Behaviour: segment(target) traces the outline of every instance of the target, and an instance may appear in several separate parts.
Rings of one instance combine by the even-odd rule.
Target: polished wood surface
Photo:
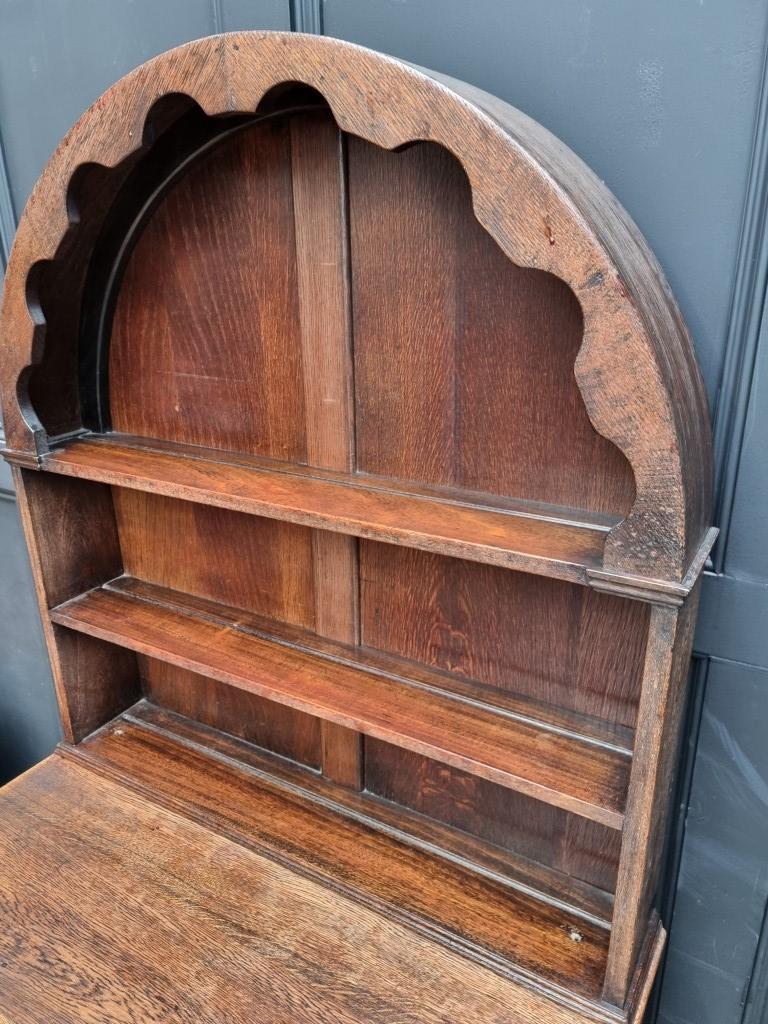
[[[602,595],[558,581],[528,576],[403,548],[365,542],[361,544],[361,634],[364,644],[557,706],[632,728],[636,718],[648,623],[648,606]]]
[[[526,1024],[532,1013],[544,1024],[579,1024],[580,1012],[563,1007],[340,892],[207,826],[190,820],[84,768],[55,757],[0,792],[0,896],[4,923],[0,935],[0,1013],[12,1024],[123,1024],[127,1022],[189,1024],[293,1024],[298,1019],[314,1019],[336,1024],[388,1024],[413,1018],[428,1024],[447,1024],[458,1019],[479,1024]],[[553,926],[551,941],[582,963],[590,942],[575,944]]]
[[[359,476],[340,476],[297,471],[292,467],[207,457],[193,450],[180,452],[174,447],[127,442],[117,435],[113,440],[78,440],[46,457],[46,469],[56,473],[128,487],[280,519],[289,522],[445,553],[450,555],[586,583],[585,567],[598,566],[608,531],[602,522],[576,520],[572,510],[506,511],[422,491],[414,495]]]
[[[210,445],[288,460],[306,458],[306,431],[301,373],[301,349],[291,183],[281,170],[291,151],[288,127],[270,124],[240,132],[216,149],[215,158],[201,159],[169,193],[148,221],[127,264],[114,313],[110,347],[109,394],[112,424],[116,430],[201,445]],[[227,266],[225,290],[211,269],[212,265]],[[139,392],[134,385],[139,378],[148,382]],[[267,263],[270,275],[259,271]],[[222,328],[230,344],[223,345]]]
[[[322,111],[297,116],[291,122],[291,158],[302,347],[302,361],[307,430],[307,462],[311,466],[351,473],[355,468],[350,306],[348,278],[349,252],[346,196],[346,141],[328,112]],[[359,638],[357,544],[354,537],[316,530],[313,534],[315,629],[321,635],[355,644]],[[363,785],[363,742],[359,734],[326,720],[321,722],[323,771],[326,775],[355,789]]]
[[[126,650],[119,651],[99,640],[82,635],[76,636],[53,625],[47,612],[50,607],[104,581],[123,566],[114,510],[109,489],[90,485],[84,490],[81,482],[40,475],[13,467],[20,516],[30,555],[30,560],[61,718],[62,731],[65,739],[79,741],[138,697],[140,690],[134,654]]]
[[[292,792],[290,788],[209,755],[202,743],[180,745],[145,715],[138,719],[120,719],[79,748],[90,764],[155,794],[153,798],[201,821],[207,819],[216,831],[290,864],[347,895],[353,895],[424,932],[440,933],[475,959],[500,957],[524,973],[529,969],[555,985],[578,974],[575,990],[586,997],[599,997],[608,945],[609,928],[585,915],[555,907],[546,898],[481,873],[437,853],[413,847],[380,827],[372,828],[320,798]],[[426,876],[435,884],[423,885]]]
[[[570,865],[546,864],[542,858],[519,850],[519,843],[508,849],[498,836],[481,838],[467,829],[466,814],[458,819],[459,827],[444,824],[427,808],[425,812],[414,811],[369,789],[359,792],[264,750],[262,746],[208,726],[144,699],[123,713],[120,721],[162,735],[167,742],[196,750],[223,763],[257,773],[272,784],[306,796],[402,841],[503,884],[531,894],[605,927],[610,925],[613,906],[612,887],[581,880]],[[616,838],[618,832],[580,820],[608,838]],[[507,814],[512,816],[516,810],[509,805],[510,790],[499,790],[505,795]],[[572,821],[574,817],[552,808],[552,817]],[[370,759],[370,741],[366,746],[366,756]]]
[[[138,656],[138,669],[142,692],[162,707],[191,716],[194,720],[225,732],[311,769],[320,770],[322,763],[322,722],[317,718],[239,688],[156,659]]]
[[[0,326],[0,388],[6,432],[67,745],[30,783],[30,807],[46,806],[39,861],[25,851],[24,893],[50,907],[44,879],[83,860],[67,911],[39,987],[19,950],[42,948],[36,917],[0,966],[12,979],[13,1011],[46,1022],[62,978],[80,978],[60,1002],[59,1020],[244,1019],[240,992],[265,985],[264,1020],[497,1020],[481,996],[489,976],[502,988],[503,1021],[637,1023],[665,940],[655,909],[700,577],[710,546],[711,447],[703,389],[687,332],[657,263],[609,191],[560,143],[520,113],[473,88],[339,41],[278,33],[236,33],[190,44],[150,62],[116,85],[74,126],[32,192],[9,263]],[[167,872],[191,860],[238,863],[237,878],[205,888],[192,870],[184,882]],[[113,975],[120,956],[136,966],[129,985],[94,988],[87,978]],[[163,922],[157,948],[133,948],[156,915]],[[216,971],[200,986],[201,948],[213,940]],[[400,955],[369,915],[408,934]],[[108,864],[108,889],[127,903],[97,915]],[[420,942],[429,942],[419,975],[410,965]],[[36,811],[8,830],[28,837]],[[239,894],[264,911],[256,927]],[[97,948],[120,933],[112,961]],[[277,941],[279,968],[263,980]],[[169,925],[169,905],[187,916]]]
[[[349,167],[358,467],[364,472],[515,497],[621,516],[630,510],[635,492],[633,472],[619,451],[592,428],[572,370],[584,332],[579,301],[561,279],[539,270],[522,269],[509,260],[474,216],[468,180],[458,161],[442,148],[431,144],[386,154],[360,139],[350,142]],[[557,410],[557,424],[546,424],[546,410]],[[379,385],[384,376],[392,380],[386,389]]]
[[[572,901],[581,881],[605,892],[612,903],[615,890],[621,842],[621,832],[494,784],[477,775],[459,771],[445,764],[368,737],[365,746],[366,787],[368,791],[389,801],[398,808],[410,808],[432,820],[464,831],[507,852],[561,872],[563,877],[561,898]]]
[[[680,613],[661,607],[654,608],[650,625],[642,698],[637,721],[637,770],[630,787],[621,861],[616,891],[615,930],[606,977],[605,995],[615,1002],[627,988],[642,939],[640,922],[646,918],[656,894],[671,807],[673,770],[680,756],[680,726],[685,706],[690,654],[701,583]]]
[[[440,760],[509,788],[620,829],[630,763],[625,753],[497,713],[415,685],[376,675],[361,678],[361,666],[348,666],[270,641],[246,630],[226,608],[215,617],[184,605],[184,596],[178,594],[165,601],[163,594],[146,588],[142,597],[133,596],[130,588],[104,586],[56,607],[50,614],[55,623],[230,684],[304,712]]]
[[[317,628],[315,588],[312,560],[315,540],[307,528],[133,490],[114,490],[113,495],[123,572],[155,584],[240,608],[246,608],[275,620],[312,629]],[[259,738],[268,748],[316,767],[321,761],[321,727],[317,721],[294,710],[237,690],[233,692],[212,680],[198,679],[192,690],[183,671],[168,666],[160,672],[159,668],[142,674],[145,691],[162,693],[169,707],[176,707],[175,697],[186,701],[185,708],[211,724]]]

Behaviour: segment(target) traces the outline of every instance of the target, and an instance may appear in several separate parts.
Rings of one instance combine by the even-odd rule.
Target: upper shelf
[[[44,468],[53,472],[184,499],[347,534],[580,583],[588,583],[587,569],[600,569],[607,531],[619,520],[531,503],[471,504],[433,489],[406,493],[385,480],[353,474],[335,474],[306,467],[163,442],[152,442],[115,434],[74,440],[45,458]]]
[[[498,485],[499,492],[625,515],[601,541],[563,534],[542,553],[536,526],[520,541],[490,534],[483,544],[501,551],[488,559],[545,572],[536,556],[558,564],[566,579],[597,561],[617,574],[681,583],[708,528],[711,502],[711,444],[706,395],[687,331],[657,263],[634,226],[607,189],[566,147],[523,114],[469,86],[337,40],[278,33],[245,33],[192,42],[120,81],[79,120],[54,154],[23,213],[6,275],[1,323],[0,393],[7,447],[18,462],[39,466],[60,434],[108,427],[241,451],[265,423],[270,456],[304,458],[305,442],[344,444],[343,413],[354,407],[356,436],[365,469],[406,479],[454,479],[433,462],[448,463],[446,437],[461,437],[460,465],[481,490],[514,465],[526,487]],[[291,127],[296,82],[309,89],[345,155],[336,179],[318,177],[317,135]],[[331,401],[310,378],[310,369],[335,385]],[[304,175],[294,188],[291,168]]]
[[[84,435],[58,446],[42,460],[42,468],[55,473],[207,504],[285,521],[577,583],[630,598],[680,605],[698,578],[717,535],[715,528],[706,532],[681,582],[638,576],[602,568],[606,541],[620,521],[619,517],[544,504],[416,485],[404,491],[402,483],[364,474],[332,472],[297,464],[171,442],[112,433]]]

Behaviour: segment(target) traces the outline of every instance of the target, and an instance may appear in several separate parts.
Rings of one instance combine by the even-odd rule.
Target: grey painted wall
[[[768,931],[765,926],[768,885],[768,464],[768,349],[764,300],[768,278],[768,246],[764,243],[768,202],[768,94],[764,79],[768,6],[761,0],[349,0],[17,0],[0,0],[0,143],[8,175],[0,174],[0,242],[5,241],[35,179],[60,135],[104,88],[145,58],[192,37],[235,28],[291,28],[318,30],[386,51],[477,84],[521,108],[559,135],[604,178],[644,231],[666,271],[691,327],[713,405],[718,446],[718,521],[724,531],[705,587],[697,639],[687,752],[681,772],[678,818],[670,846],[665,904],[673,924],[664,976],[649,1018],[665,1024],[768,1024]],[[45,755],[57,738],[53,696],[13,502],[0,500],[0,776],[12,774]]]
[[[718,381],[762,65],[768,7],[763,3],[740,0],[701,3],[697,0],[604,0],[598,3],[569,0],[502,2],[495,0],[326,0],[324,12],[326,32],[435,68],[485,88],[528,113],[569,144],[612,189],[637,222],[662,263],[691,328],[710,392],[714,396]]]

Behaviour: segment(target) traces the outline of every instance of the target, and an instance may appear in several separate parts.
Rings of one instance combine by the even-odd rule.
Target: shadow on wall
[[[53,693],[53,684],[49,667],[15,500],[9,493],[0,489],[0,536],[4,540],[0,549],[0,723],[0,786],[49,754],[61,737]]]

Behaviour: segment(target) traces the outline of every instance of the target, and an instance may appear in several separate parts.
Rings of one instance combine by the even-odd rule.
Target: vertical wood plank
[[[474,216],[469,181],[459,162],[446,150],[433,144],[418,144],[397,152],[385,152],[357,137],[349,138],[350,214],[358,467],[363,471],[400,479],[547,502],[569,507],[624,514],[632,507],[636,485],[629,464],[619,450],[593,428],[573,373],[583,335],[582,311],[572,291],[556,276],[512,263]],[[546,410],[556,410],[557,429],[550,429]]]
[[[119,575],[123,570],[110,487],[77,480],[56,480],[47,475],[12,467],[20,515],[26,539],[46,643],[49,655],[64,739],[77,742],[139,698],[137,659],[131,652],[91,638],[81,637],[52,625],[48,612],[50,607]]]
[[[53,626],[48,615],[49,606],[43,581],[43,573],[40,553],[37,547],[32,509],[26,489],[24,473],[18,466],[11,466],[17,499],[17,504],[29,555],[36,596],[38,602],[45,641],[50,661],[60,720],[64,739],[69,742],[74,741],[74,731],[64,681],[64,675]]]
[[[109,400],[113,428],[128,433],[301,462],[306,456],[292,189],[290,177],[290,131],[281,124],[262,124],[249,127],[221,143],[206,159],[199,160],[164,196],[146,224],[126,265],[115,307],[109,351]]]
[[[348,271],[345,164],[343,139],[329,113],[296,116],[291,122],[291,152],[308,463],[321,468],[351,471],[354,467],[354,421]],[[313,552],[316,632],[343,642],[356,643],[359,638],[357,540],[325,531],[313,532]],[[322,723],[322,763],[325,776],[358,790],[362,785],[362,738],[359,733],[331,723]]]
[[[625,816],[610,944],[603,995],[606,1000],[620,1006],[625,1002],[647,927],[652,902],[654,898],[669,815],[675,763],[678,753],[680,728],[685,702],[686,686],[700,586],[699,581],[681,609],[657,605],[652,607],[636,733],[636,741]]]

